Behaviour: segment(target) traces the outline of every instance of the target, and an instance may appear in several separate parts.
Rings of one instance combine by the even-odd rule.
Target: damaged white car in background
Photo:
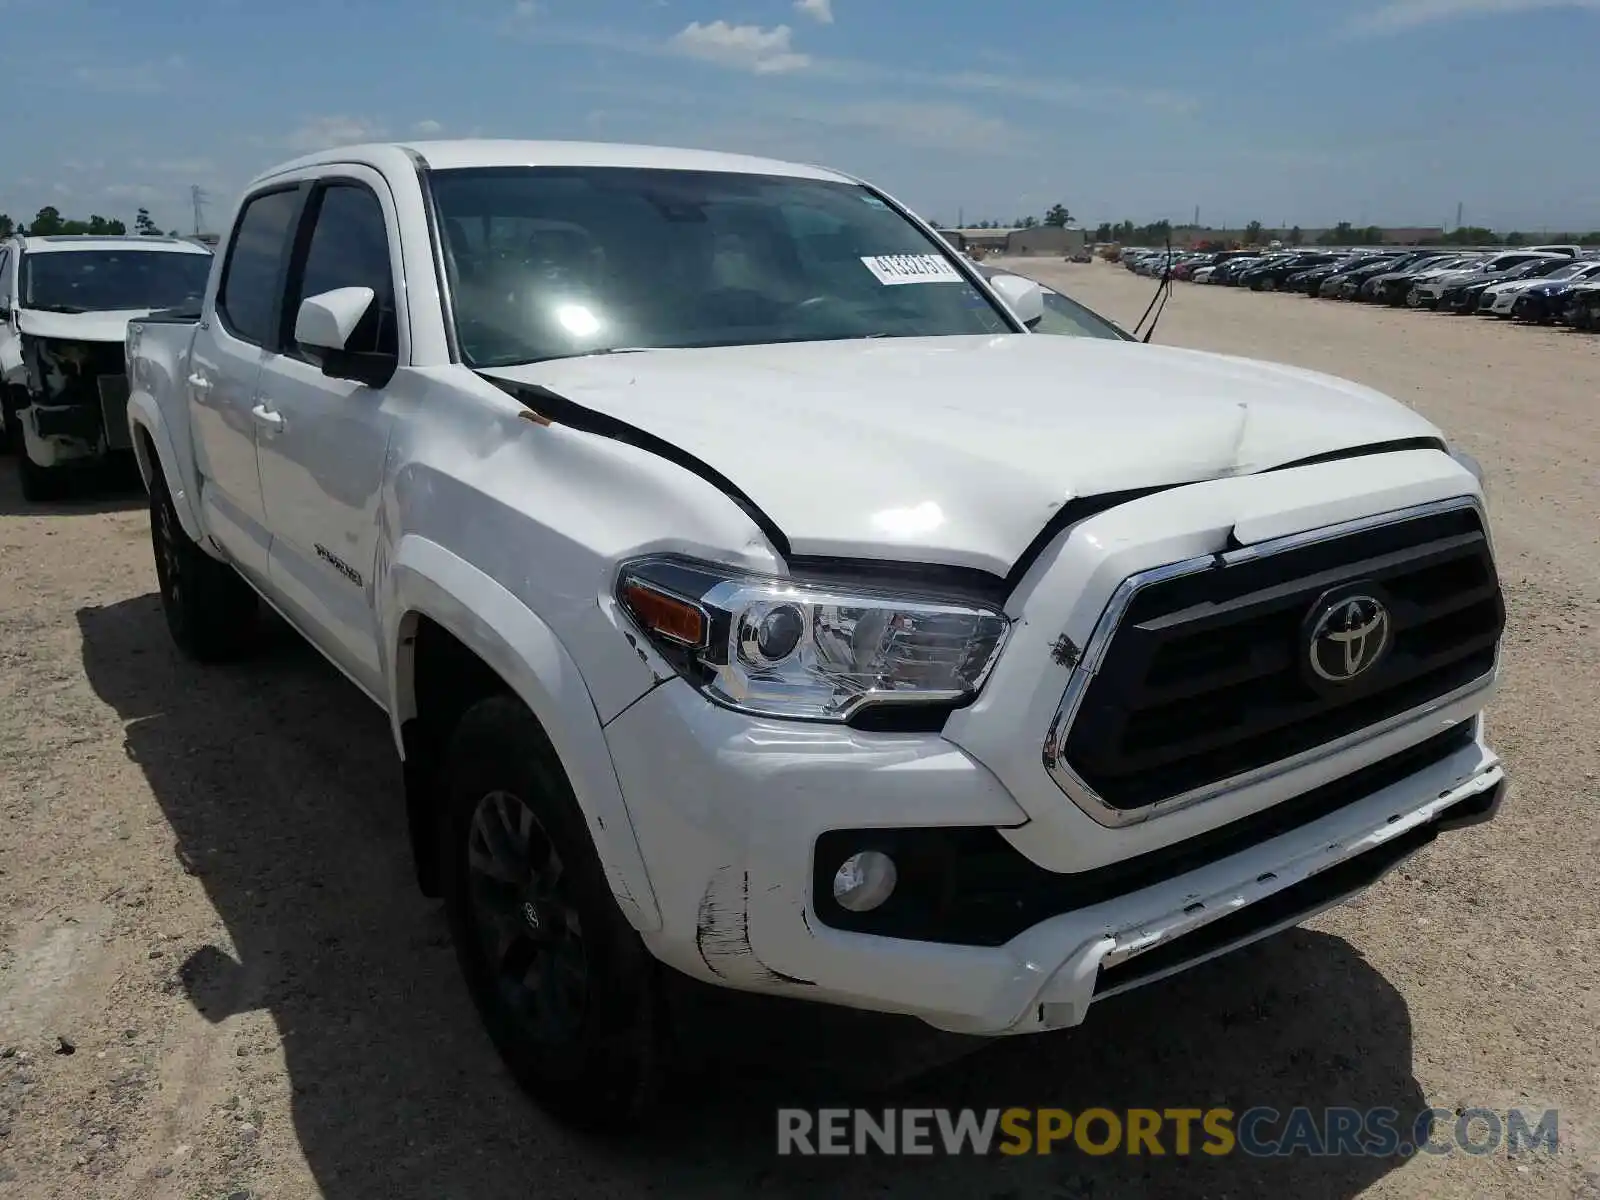
[[[18,457],[21,488],[26,500],[56,499],[70,488],[75,470],[104,462],[109,455],[132,450],[126,416],[127,385],[123,349],[128,318],[175,306],[197,307],[209,273],[211,252],[203,245],[178,238],[154,236],[16,236],[0,243],[0,368],[5,382],[0,407],[6,442]]]

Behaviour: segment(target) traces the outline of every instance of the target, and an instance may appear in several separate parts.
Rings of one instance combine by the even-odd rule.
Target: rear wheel
[[[70,481],[67,471],[60,467],[44,467],[34,462],[27,450],[19,428],[16,440],[20,489],[23,498],[30,502],[47,502],[62,499],[68,494]]]
[[[660,1074],[664,1024],[658,968],[616,903],[581,811],[542,727],[513,696],[497,696],[478,702],[461,718],[444,759],[444,896],[457,954],[468,988],[497,1048],[520,1085],[556,1118],[590,1130],[624,1129],[637,1123],[653,1099]]]
[[[259,617],[259,600],[233,568],[205,553],[183,530],[160,470],[159,462],[154,462],[150,487],[151,536],[162,606],[171,636],[183,652],[198,661],[223,661],[243,656],[254,646]]]

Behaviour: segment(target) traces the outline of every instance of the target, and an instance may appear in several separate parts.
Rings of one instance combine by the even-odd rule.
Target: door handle
[[[197,373],[190,373],[187,378],[187,382],[193,389],[204,391],[209,390],[213,386],[211,381],[206,377]]]
[[[264,404],[258,404],[251,409],[251,415],[262,425],[275,432],[283,430],[285,423],[282,414],[268,409]]]

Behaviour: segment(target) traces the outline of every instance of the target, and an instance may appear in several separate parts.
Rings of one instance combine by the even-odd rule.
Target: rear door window
[[[216,302],[217,313],[228,331],[242,340],[263,347],[275,341],[284,269],[300,201],[300,190],[296,187],[259,194],[247,202],[237,223]]]

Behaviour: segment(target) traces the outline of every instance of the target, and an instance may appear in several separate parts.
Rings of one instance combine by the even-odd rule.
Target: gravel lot
[[[0,1196],[231,1198],[770,1196],[1064,1197],[1069,1196],[1600,1196],[1600,900],[1595,802],[1600,799],[1600,620],[1600,337],[1179,284],[1156,340],[1275,359],[1347,375],[1387,391],[1432,417],[1488,465],[1511,622],[1505,683],[1490,726],[1518,786],[1497,823],[1445,839],[1351,906],[1181,979],[1103,1005],[1078,1032],[974,1048],[898,1023],[692,997],[716,1048],[683,1079],[663,1127],[625,1149],[590,1143],[554,1128],[509,1085],[470,1011],[439,914],[411,886],[396,764],[383,718],[314,654],[276,630],[255,664],[204,671],[174,657],[158,608],[142,495],[127,489],[44,510],[21,502],[9,460],[0,467]],[[777,1160],[772,1151],[772,1106],[819,1101],[882,1105],[1325,1106],[1559,1108],[1563,1149],[1556,1161],[1467,1158],[1227,1160],[1057,1157],[998,1161]],[[1034,261],[1017,264],[1131,326],[1155,287],[1118,268]]]

